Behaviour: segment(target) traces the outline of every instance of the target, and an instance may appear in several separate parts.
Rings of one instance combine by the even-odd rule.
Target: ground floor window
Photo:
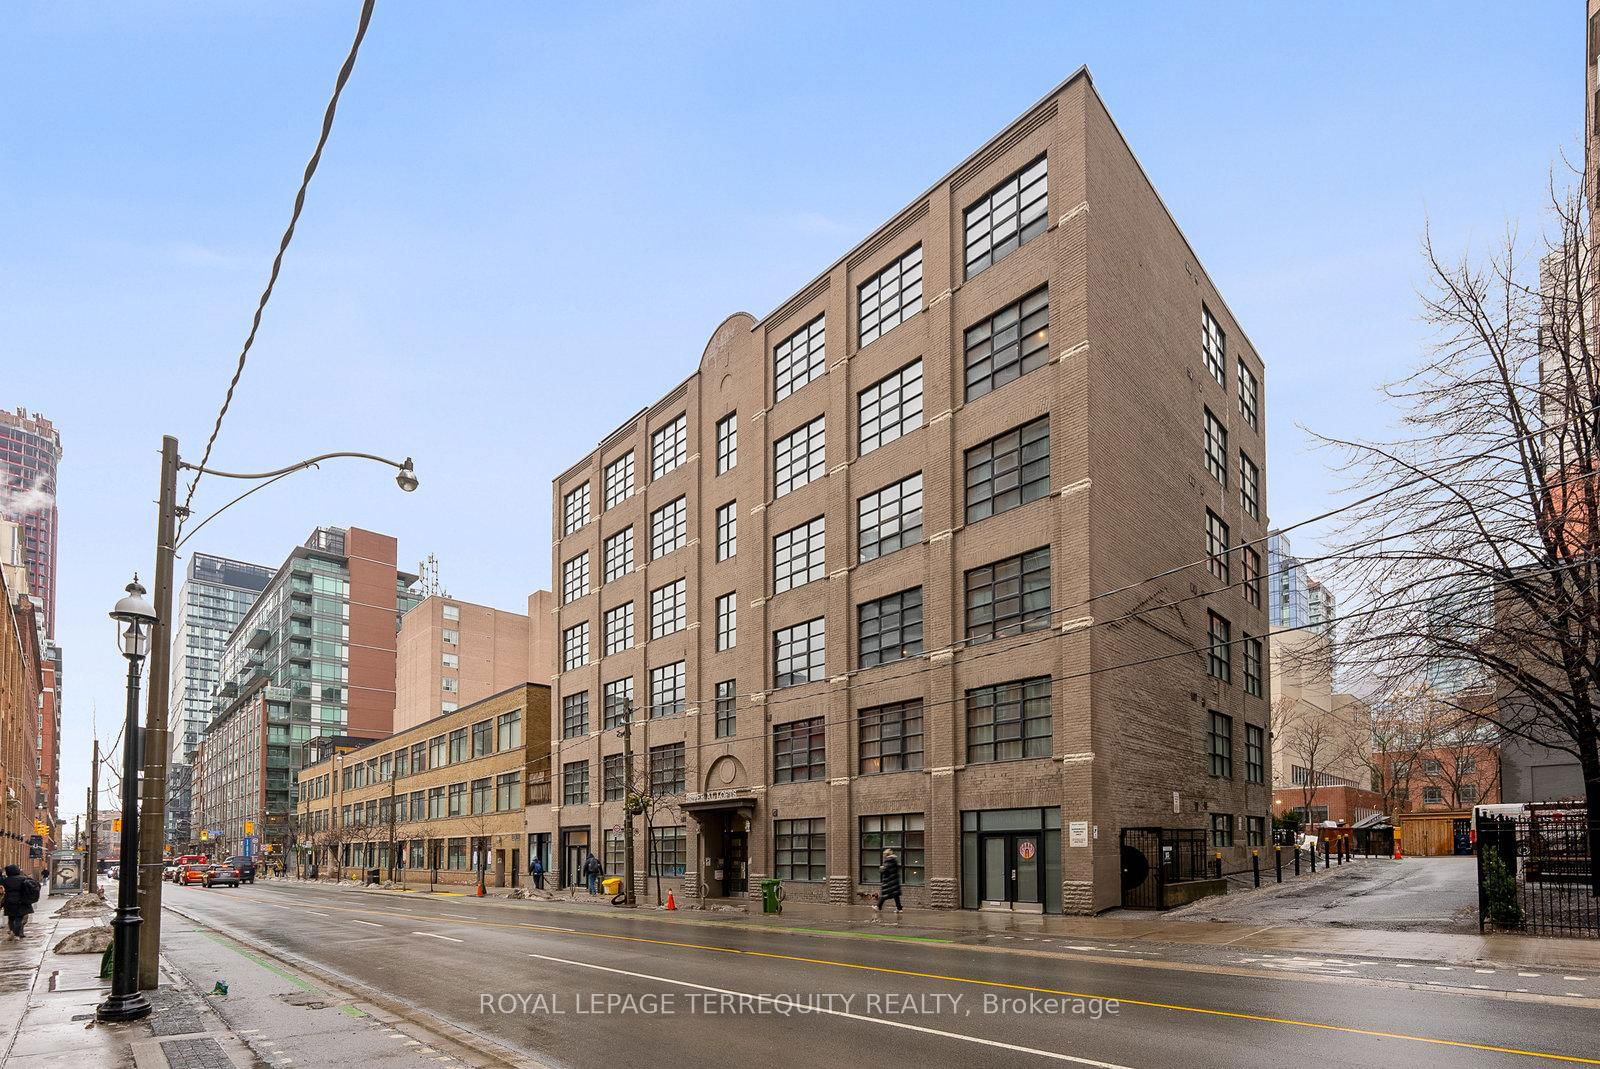
[[[820,882],[826,878],[826,818],[774,821],[776,875],[779,879]]]
[[[603,860],[606,870],[611,873],[619,875],[624,871],[625,836],[623,831],[607,829],[604,833],[604,853]]]
[[[447,868],[454,871],[464,871],[468,869],[468,858],[465,838],[453,838],[448,840],[447,849]]]
[[[921,885],[925,878],[924,817],[921,813],[861,817],[860,856],[860,879],[863,884],[877,884],[881,882],[882,851],[893,850],[900,863],[900,880],[905,885]]]
[[[1216,847],[1230,847],[1234,845],[1234,820],[1232,814],[1214,813],[1211,816],[1211,846]]]
[[[424,841],[412,841],[409,845],[409,852],[408,867],[414,869],[421,869],[426,867]]]
[[[1265,818],[1260,816],[1248,816],[1247,823],[1248,846],[1256,847],[1265,845]]]
[[[651,828],[651,845],[650,876],[682,877],[686,869],[686,838],[684,825]]]

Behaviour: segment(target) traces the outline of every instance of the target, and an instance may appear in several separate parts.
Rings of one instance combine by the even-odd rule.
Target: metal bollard
[[[1317,851],[1314,843],[1313,846],[1309,852],[1310,862],[1310,871],[1314,874],[1317,868]]]
[[[1222,864],[1220,851],[1214,855],[1214,866],[1215,878],[1222,879]]]
[[[1294,875],[1298,877],[1301,873],[1301,852],[1297,846],[1294,849]]]
[[[1261,884],[1259,850],[1252,850],[1252,866],[1254,885],[1255,888],[1259,888]]]
[[[1281,883],[1283,878],[1281,847],[1274,846],[1276,882]]]

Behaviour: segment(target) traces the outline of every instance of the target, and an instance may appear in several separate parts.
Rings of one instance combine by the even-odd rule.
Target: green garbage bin
[[[781,880],[775,879],[767,879],[762,881],[761,888],[764,913],[781,913],[784,894]]]

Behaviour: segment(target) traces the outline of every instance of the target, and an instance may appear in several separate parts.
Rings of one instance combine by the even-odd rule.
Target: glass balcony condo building
[[[198,553],[191,555],[177,598],[172,655],[172,683],[168,719],[169,753],[167,835],[170,841],[189,843],[193,838],[190,764],[212,712],[212,697],[220,682],[220,660],[228,639],[275,573],[269,567]]]
[[[396,539],[364,530],[322,527],[294,550],[243,616],[221,652],[209,724],[202,736],[193,808],[204,813],[205,827],[194,829],[213,851],[243,852],[248,838],[253,853],[282,852],[290,839],[289,816],[293,811],[296,774],[308,762],[308,743],[320,737],[384,738],[393,732],[397,635],[400,617],[421,600],[414,575],[396,570]]]

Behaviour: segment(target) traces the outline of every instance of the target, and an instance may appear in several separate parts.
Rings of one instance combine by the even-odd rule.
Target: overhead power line
[[[206,467],[246,365],[247,359],[256,338],[265,308],[274,290],[286,251],[292,239],[303,208],[308,187],[318,167],[325,146],[329,138],[340,98],[352,72],[374,9],[375,0],[364,0],[355,36],[345,60],[339,71],[331,97],[326,107],[318,140],[304,171],[290,218],[273,261],[268,281],[260,296],[249,331],[201,458],[199,469]],[[183,507],[179,514],[179,533],[183,521],[187,516],[203,472],[196,470],[187,492]]]

